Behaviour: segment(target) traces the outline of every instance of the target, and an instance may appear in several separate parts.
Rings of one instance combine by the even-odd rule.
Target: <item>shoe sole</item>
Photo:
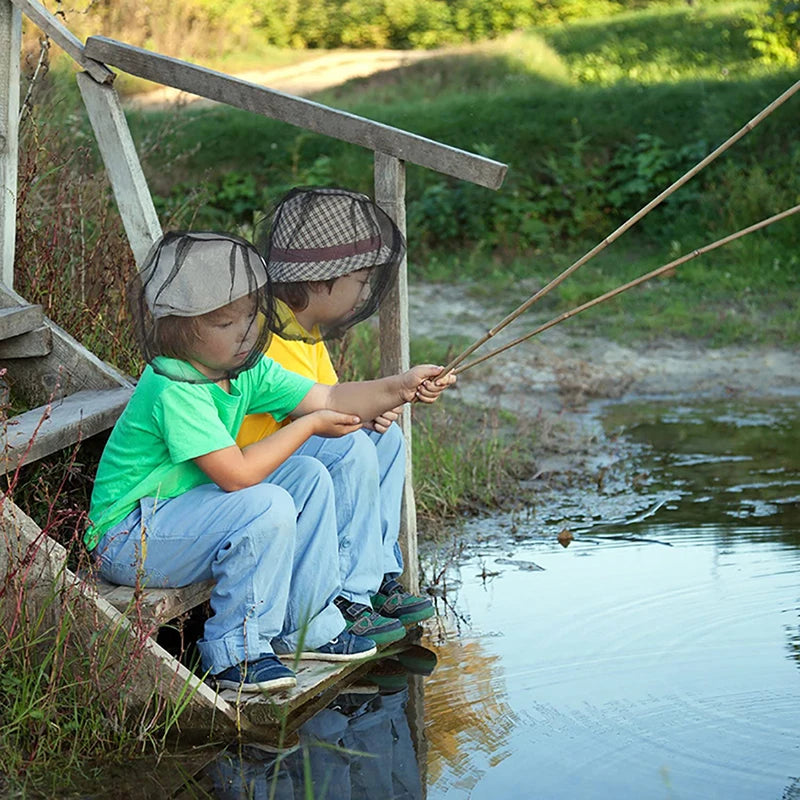
[[[284,677],[268,681],[264,681],[256,683],[244,683],[227,680],[214,680],[218,689],[232,689],[237,691],[248,692],[275,691],[295,687],[297,682],[295,677]]]
[[[332,653],[322,653],[315,651],[305,651],[298,653],[279,654],[279,658],[289,660],[310,660],[336,662],[346,662],[362,660],[371,657],[377,653],[377,646],[368,650],[357,653],[340,654]]]
[[[429,618],[433,617],[435,613],[435,609],[433,607],[429,607],[416,612],[406,614],[396,617],[404,626],[412,625]]]

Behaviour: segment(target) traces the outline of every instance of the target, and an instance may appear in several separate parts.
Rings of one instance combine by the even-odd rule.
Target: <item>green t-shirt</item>
[[[141,499],[147,497],[172,498],[211,481],[191,459],[234,445],[235,438],[245,414],[267,412],[280,421],[293,411],[313,386],[314,381],[286,370],[265,356],[252,368],[230,381],[230,394],[214,383],[192,383],[170,379],[147,366],[130,400],[111,433],[98,467],[90,508],[91,524],[84,537],[87,548],[93,549],[104,533],[130,513]],[[182,370],[199,375],[188,363],[163,358],[169,374],[177,374]]]

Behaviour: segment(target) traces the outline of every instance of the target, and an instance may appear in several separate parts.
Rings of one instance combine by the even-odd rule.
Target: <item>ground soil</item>
[[[578,333],[569,320],[461,374],[453,394],[469,405],[501,408],[527,419],[538,428],[536,459],[541,472],[578,471],[591,472],[609,460],[609,445],[598,421],[597,408],[607,401],[623,401],[645,398],[755,398],[800,391],[800,353],[756,346],[713,349],[698,343],[665,339],[654,345],[634,340],[624,344]],[[411,335],[443,340],[457,334],[476,340],[514,309],[474,298],[462,287],[413,284],[410,289]],[[540,321],[524,315],[476,352],[476,357],[533,329]]]

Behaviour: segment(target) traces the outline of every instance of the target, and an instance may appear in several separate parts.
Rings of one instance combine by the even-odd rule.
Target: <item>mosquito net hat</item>
[[[366,269],[363,288],[355,305],[342,319],[329,321],[309,332],[284,320],[278,320],[273,330],[283,338],[311,341],[337,338],[354,325],[374,314],[395,282],[405,250],[404,237],[392,219],[366,195],[341,188],[323,187],[301,187],[290,191],[277,205],[270,219],[268,232],[261,245],[274,291],[282,299],[298,296],[294,288],[301,287],[301,297],[313,291],[330,292],[330,287],[307,285],[332,280]]]
[[[142,268],[134,278],[130,293],[135,330],[143,356],[155,371],[174,379],[200,383],[219,379],[204,376],[186,364],[208,333],[208,328],[201,325],[203,318],[239,301],[235,307],[237,314],[241,314],[242,343],[247,345],[246,357],[233,361],[223,377],[234,377],[254,365],[261,356],[269,338],[274,311],[269,279],[263,258],[252,244],[235,235],[212,232],[168,232],[152,246]]]

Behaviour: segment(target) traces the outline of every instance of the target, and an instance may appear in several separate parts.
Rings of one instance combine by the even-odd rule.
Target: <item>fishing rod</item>
[[[652,271],[561,314],[526,334],[474,360],[459,366],[453,370],[457,375],[481,363],[586,310],[656,277],[660,276],[693,259],[751,233],[792,215],[800,211],[799,204],[711,243],[696,249]]]
[[[448,364],[440,374],[444,375],[453,370],[476,350],[493,337],[559,284],[643,218],[647,214],[750,131],[797,92],[800,88],[799,79],[721,145],[690,169],[682,176],[643,207],[607,237],[561,273],[468,347]]]

